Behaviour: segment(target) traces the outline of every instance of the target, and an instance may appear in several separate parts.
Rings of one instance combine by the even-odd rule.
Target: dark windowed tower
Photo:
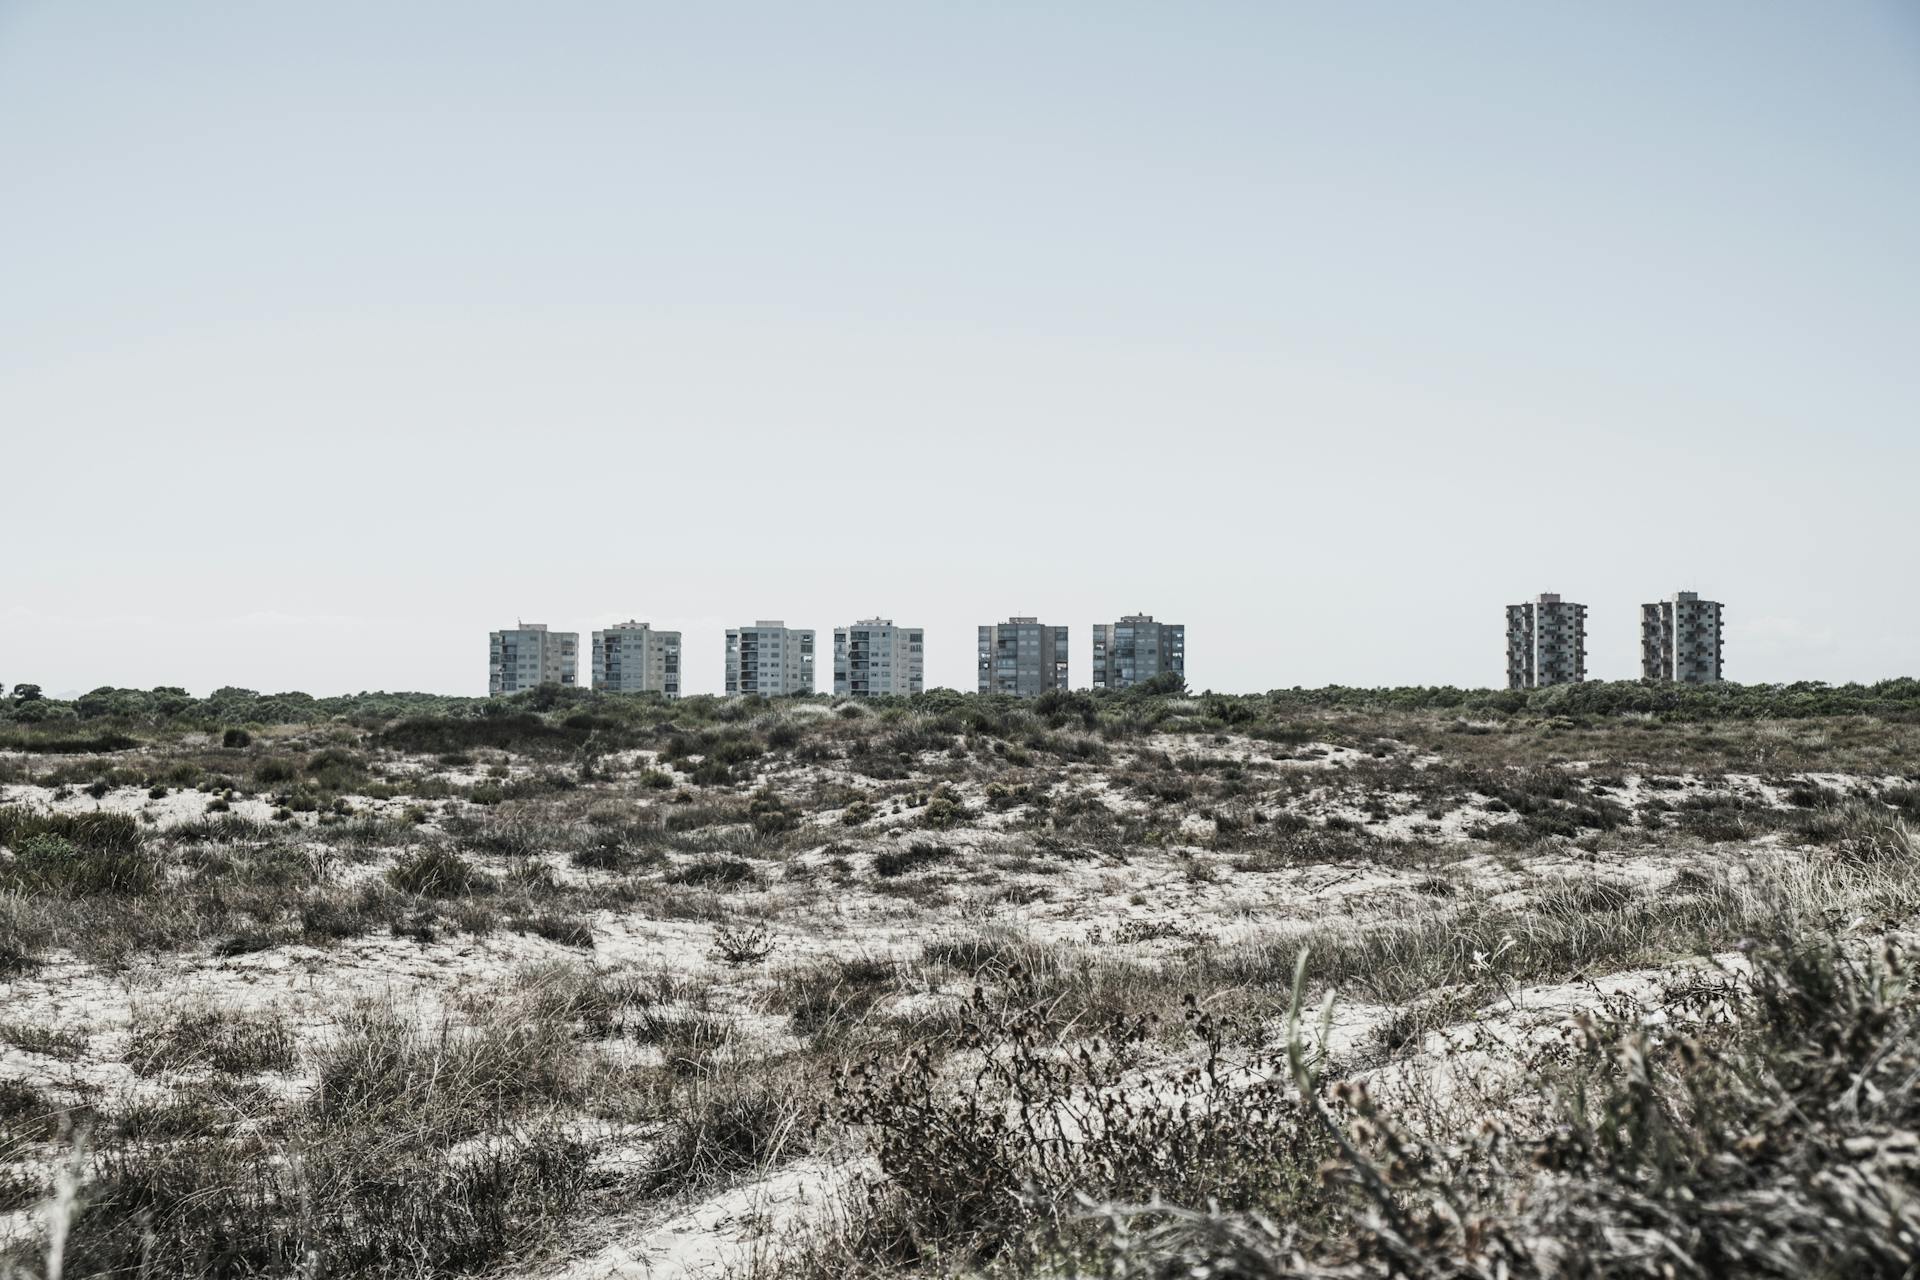
[[[1507,664],[1509,689],[1524,689],[1584,681],[1586,677],[1585,651],[1587,606],[1563,601],[1558,594],[1541,594],[1535,601],[1507,606]]]

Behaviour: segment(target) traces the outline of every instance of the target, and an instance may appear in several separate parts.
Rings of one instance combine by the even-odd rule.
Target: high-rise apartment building
[[[1543,593],[1534,601],[1507,606],[1507,664],[1508,688],[1517,690],[1584,681],[1586,677],[1585,651],[1587,606],[1563,601],[1558,594]]]
[[[890,619],[868,619],[835,630],[835,693],[859,696],[919,693],[923,686],[923,630],[897,627]]]
[[[1714,683],[1722,680],[1722,606],[1720,602],[1701,600],[1696,592],[1680,592],[1666,600],[1642,605],[1643,678],[1688,683]]]
[[[1002,624],[983,625],[978,628],[978,690],[982,693],[1005,693],[1023,697],[1033,697],[1052,689],[1068,688],[1068,628],[1040,625],[1035,617],[1015,617]]]
[[[577,682],[577,658],[578,632],[550,632],[544,624],[520,623],[515,629],[490,632],[489,694],[493,696],[508,694],[546,684],[574,687]]]
[[[811,629],[791,629],[779,620],[758,620],[752,625],[726,631],[726,694],[812,695],[815,682],[815,632]]]
[[[1092,682],[1094,688],[1123,689],[1169,673],[1180,675],[1184,680],[1184,625],[1157,623],[1151,615],[1129,615],[1112,624],[1097,624],[1093,627]]]
[[[649,624],[631,621],[592,632],[591,687],[596,690],[614,692],[654,692],[676,699],[681,693],[681,632],[655,630]]]

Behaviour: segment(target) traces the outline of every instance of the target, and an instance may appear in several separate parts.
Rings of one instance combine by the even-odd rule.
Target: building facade
[[[1542,593],[1535,601],[1507,606],[1507,662],[1508,688],[1517,690],[1580,682],[1586,678],[1586,605],[1564,602],[1558,594]]]
[[[835,630],[835,694],[858,696],[921,693],[923,686],[923,630],[896,626],[891,620],[874,618]]]
[[[1007,622],[978,627],[978,691],[982,693],[1003,693],[1030,698],[1052,689],[1068,688],[1069,644],[1067,627],[1044,626],[1032,617],[1012,617]]]
[[[1642,605],[1642,674],[1645,679],[1693,683],[1714,683],[1722,680],[1722,605],[1718,602],[1701,600],[1696,592],[1680,592],[1666,600]]]
[[[520,624],[516,628],[490,632],[489,696],[505,695],[547,684],[575,687],[577,682],[578,656],[578,632],[549,632],[545,624]]]
[[[815,684],[815,632],[811,629],[791,629],[779,620],[764,620],[726,632],[726,694],[812,695]]]
[[[1092,682],[1094,688],[1123,689],[1169,673],[1184,677],[1184,625],[1158,623],[1151,615],[1129,615],[1112,624],[1097,624],[1093,627]]]
[[[681,695],[681,632],[656,630],[648,624],[631,621],[592,632],[591,659],[591,687],[597,691],[658,693],[673,699]]]

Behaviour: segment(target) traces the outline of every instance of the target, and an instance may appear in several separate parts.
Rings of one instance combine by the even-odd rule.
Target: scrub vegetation
[[[657,699],[547,690],[507,700],[102,689],[66,703],[22,692],[0,702],[0,1276],[302,1276],[1175,1277],[1909,1276],[1920,1257],[1920,1011],[1909,981],[1920,882],[1920,681],[1841,687],[1587,685],[1522,694],[1436,689],[1050,695],[1027,702],[938,691],[908,699]]]

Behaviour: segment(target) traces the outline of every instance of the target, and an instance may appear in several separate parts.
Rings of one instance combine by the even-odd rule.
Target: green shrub
[[[297,1136],[301,1159],[293,1165],[256,1135],[210,1135],[208,1119],[195,1116],[175,1140],[124,1146],[99,1157],[65,1241],[66,1276],[135,1276],[182,1279],[223,1276],[443,1276],[501,1273],[558,1230],[582,1205],[588,1185],[591,1147],[570,1137],[548,1134],[489,1136],[455,1159],[446,1150],[409,1144],[384,1128],[335,1133],[307,1120]]]
[[[712,951],[715,957],[731,965],[753,964],[764,960],[776,949],[771,931],[763,925],[736,926],[721,924],[716,926]]]
[[[624,872],[633,869],[641,860],[640,856],[617,831],[597,832],[594,837],[571,853],[570,860],[574,867],[612,872]]]
[[[440,845],[428,845],[396,863],[387,873],[387,881],[402,892],[431,897],[457,897],[490,891],[494,886],[492,878],[479,871],[453,850]]]
[[[703,760],[692,769],[688,776],[688,780],[692,785],[704,787],[729,785],[734,779],[734,772],[728,765],[716,760]]]
[[[104,754],[130,750],[141,745],[139,740],[118,732],[106,732],[89,737],[18,735],[0,740],[0,749],[21,751],[36,754],[84,755]]]
[[[918,871],[952,856],[953,850],[948,847],[917,840],[907,848],[889,848],[874,855],[873,868],[876,875],[891,878]]]
[[[677,868],[666,877],[668,883],[686,885],[734,885],[750,882],[756,878],[752,864],[742,860],[725,858],[704,858]]]
[[[1781,940],[1754,950],[1751,977],[1737,981],[1684,979],[1655,1022],[1637,1011],[1587,1019],[1563,1051],[1534,1068],[1549,1111],[1538,1124],[1516,1124],[1510,1116],[1423,1116],[1417,1100],[1400,1116],[1351,1083],[1330,1090],[1348,1105],[1345,1143],[1323,1170],[1325,1185],[1368,1209],[1322,1231],[1269,1202],[1235,1213],[1213,1191],[1166,1198],[1174,1205],[1101,1214],[1104,1240],[1081,1243],[1073,1272],[1090,1280],[1136,1276],[1352,1274],[1340,1262],[1358,1256],[1382,1260],[1357,1274],[1423,1276],[1590,1274],[1620,1280],[1655,1280],[1670,1276],[1899,1278],[1913,1267],[1920,1166],[1894,1150],[1911,1149],[1920,1126],[1920,1039],[1913,1033],[1920,1011],[1901,955],[1859,956],[1838,942]],[[1242,1269],[1238,1260],[1285,1256],[1296,1267]],[[1601,1268],[1567,1270],[1558,1260],[1603,1258]],[[1666,1020],[1674,1008],[1696,1015],[1684,1033]],[[1340,1117],[1322,1111],[1321,1127],[1331,1133]],[[1630,1238],[1653,1247],[1621,1250]]]
[[[475,718],[427,717],[404,720],[381,733],[374,740],[380,745],[403,751],[435,756],[467,753],[477,749],[505,750],[525,754],[570,754],[597,733],[605,735],[604,722],[596,719],[584,725],[554,726],[534,714],[505,714]]]
[[[877,1004],[894,990],[900,967],[891,960],[866,957],[852,957],[819,962],[814,966],[782,975],[778,994],[779,1004],[786,1009],[794,1036],[824,1040],[846,1035],[866,1019]]]
[[[300,906],[301,934],[310,943],[320,943],[362,936],[372,931],[387,919],[390,913],[379,909],[379,897],[348,898],[329,894],[310,897]]]
[[[777,796],[768,791],[762,791],[754,795],[749,808],[749,820],[755,832],[762,837],[771,837],[794,829],[799,825],[800,817],[784,806]]]
[[[75,897],[101,895],[139,895],[153,892],[158,887],[160,876],[156,862],[139,849],[89,849],[78,846],[64,836],[44,831],[21,840],[11,861],[0,874],[24,891]]]
[[[645,1194],[682,1193],[713,1185],[773,1164],[790,1149],[802,1145],[805,1128],[796,1098],[763,1085],[714,1085],[700,1091],[691,1102],[680,1107],[641,1178],[640,1188]]]
[[[52,942],[52,931],[39,904],[30,898],[9,894],[0,896],[0,979],[15,977],[32,969],[40,963],[40,955]]]
[[[1197,1064],[1149,1091],[1138,1088],[1137,1067],[1152,1030],[1146,1017],[1115,1017],[1105,1026],[1076,1028],[1085,1039],[1069,1053],[1035,992],[1015,990],[999,1000],[978,991],[960,1013],[961,1042],[978,1047],[978,1063],[957,1092],[942,1079],[941,1062],[931,1054],[878,1055],[836,1090],[833,1116],[865,1133],[886,1182],[870,1203],[882,1211],[882,1229],[860,1243],[881,1257],[929,1262],[946,1257],[1005,1258],[1009,1275],[1061,1275],[1053,1266],[1022,1266],[1081,1219],[1087,1199],[1213,1204],[1223,1209],[1282,1210],[1297,1229],[1323,1223],[1330,1216],[1319,1170],[1339,1149],[1326,1132],[1312,1123],[1291,1081],[1270,1059],[1252,1062],[1242,1049],[1251,1028],[1204,1013],[1189,998],[1187,1028],[1198,1050]],[[1142,1271],[1143,1276],[1279,1277],[1297,1273],[1221,1269],[1210,1271]]]
[[[930,800],[921,816],[922,825],[933,830],[947,830],[964,822],[968,815],[964,807],[945,796],[936,796]]]
[[[156,1021],[137,1021],[125,1049],[125,1060],[141,1075],[169,1074],[204,1067],[223,1074],[247,1074],[291,1071],[298,1063],[297,1043],[290,1025],[277,1013],[250,1015],[227,1009],[198,1008],[173,1012]]]
[[[253,765],[252,776],[256,784],[263,788],[294,781],[300,775],[295,761],[280,757],[266,757]]]
[[[528,933],[565,946],[591,949],[596,945],[591,919],[550,911],[515,918],[511,927],[517,932]]]
[[[16,847],[20,841],[38,834],[48,834],[62,837],[81,849],[104,852],[128,852],[140,849],[144,837],[140,825],[132,815],[115,813],[92,813],[70,814],[44,813],[18,807],[0,808],[0,845]]]

